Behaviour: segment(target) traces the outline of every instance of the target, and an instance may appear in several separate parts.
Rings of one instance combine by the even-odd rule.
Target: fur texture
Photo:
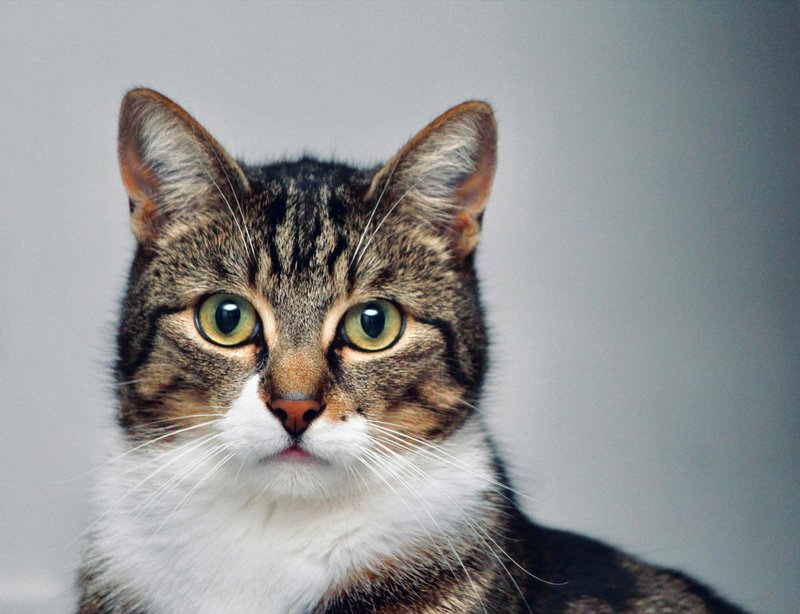
[[[120,116],[119,158],[138,244],[120,320],[116,366],[119,432],[116,457],[104,467],[97,493],[102,514],[92,528],[79,581],[81,614],[221,612],[290,614],[349,612],[739,612],[681,573],[653,567],[589,539],[539,527],[522,515],[478,412],[485,369],[487,342],[473,260],[496,161],[496,130],[491,108],[480,102],[463,103],[433,121],[381,168],[365,170],[309,159],[255,167],[238,164],[192,117],[170,100],[150,90],[134,90],[125,97]],[[232,295],[252,306],[258,322],[244,341],[227,345],[206,334],[198,314],[209,297]],[[403,323],[377,350],[355,344],[342,323],[354,312],[371,331],[384,325],[374,300],[396,307]],[[287,411],[299,403],[308,405],[289,422]]]

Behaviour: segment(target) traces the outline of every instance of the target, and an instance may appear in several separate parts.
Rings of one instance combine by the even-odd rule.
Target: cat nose
[[[296,400],[290,399],[278,398],[267,404],[268,408],[279,420],[287,432],[294,437],[299,437],[308,427],[311,422],[324,410],[325,406],[312,399],[302,399]]]

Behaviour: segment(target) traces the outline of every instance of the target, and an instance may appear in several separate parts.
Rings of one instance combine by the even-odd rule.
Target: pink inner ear
[[[481,157],[477,162],[475,171],[458,187],[456,193],[462,209],[456,216],[451,226],[454,246],[463,254],[467,254],[474,250],[478,242],[483,214],[493,181],[495,164],[495,150],[491,144],[484,144],[481,153]]]
[[[154,172],[142,163],[139,153],[126,138],[126,143],[120,148],[119,155],[120,172],[123,184],[134,208],[144,201],[152,198],[161,185]]]
[[[153,198],[159,187],[160,183],[152,170],[142,163],[139,153],[134,147],[130,145],[130,141],[126,139],[119,152],[120,171],[123,184],[130,200],[131,227],[138,240],[145,245],[156,235],[156,227],[158,223],[156,206]]]
[[[462,204],[465,211],[469,213],[479,221],[481,215],[484,209],[493,182],[494,172],[494,150],[485,146],[481,158],[477,163],[475,171],[457,188],[457,196]]]

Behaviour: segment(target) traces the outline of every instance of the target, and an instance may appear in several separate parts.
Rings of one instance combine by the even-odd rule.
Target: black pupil
[[[240,323],[241,317],[241,311],[239,307],[236,303],[229,301],[224,301],[218,305],[215,315],[215,323],[219,331],[224,335],[228,335],[234,331]]]
[[[382,309],[375,305],[367,305],[362,312],[360,320],[363,331],[370,337],[374,339],[379,337],[383,331],[385,324],[385,315]]]

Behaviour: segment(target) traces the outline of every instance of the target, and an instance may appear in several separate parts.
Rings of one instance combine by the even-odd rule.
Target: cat
[[[288,613],[742,612],[709,589],[679,572],[652,566],[590,538],[538,526],[523,514],[478,410],[487,363],[487,338],[473,259],[496,165],[496,125],[491,107],[481,101],[464,102],[432,121],[382,167],[364,169],[308,158],[252,167],[234,160],[204,128],[175,102],[150,89],[134,89],[125,96],[120,112],[118,154],[137,246],[120,315],[116,360],[118,456],[104,465],[97,489],[101,515],[90,529],[78,582],[80,614]]]

